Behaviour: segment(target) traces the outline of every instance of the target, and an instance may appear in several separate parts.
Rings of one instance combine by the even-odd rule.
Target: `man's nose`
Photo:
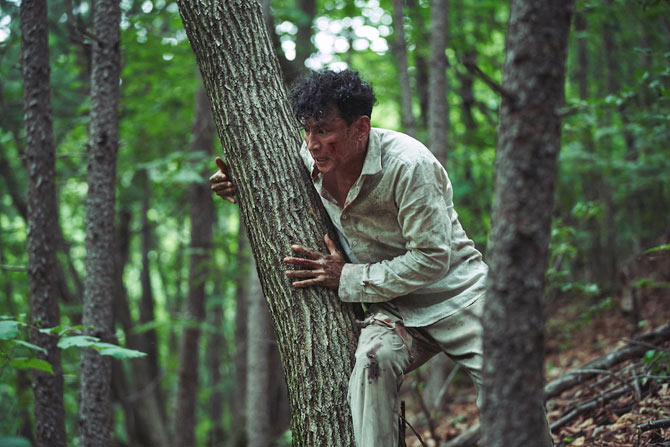
[[[308,135],[305,137],[306,141],[307,147],[309,151],[315,151],[319,149],[320,148],[320,144],[319,139],[311,135]]]

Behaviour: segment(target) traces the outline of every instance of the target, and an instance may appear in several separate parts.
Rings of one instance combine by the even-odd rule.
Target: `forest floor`
[[[651,421],[670,418],[670,381],[668,374],[670,342],[665,342],[656,352],[666,357],[654,360],[647,352],[647,359],[638,358],[614,365],[594,378],[579,383],[547,402],[547,417],[551,425],[582,404],[590,400],[592,407],[552,431],[557,447],[578,446],[650,447],[670,446],[670,428],[641,431],[637,425]],[[642,304],[641,319],[636,332],[630,316],[620,310],[618,298],[594,302],[558,301],[551,306],[551,316],[547,322],[546,359],[547,383],[590,361],[625,345],[632,336],[649,331],[670,321],[670,289],[665,288],[648,295]],[[433,439],[424,413],[417,413],[419,407],[412,395],[405,391],[403,397],[407,402],[407,418],[421,436],[426,445],[431,447],[440,446],[479,422],[474,389],[469,380],[458,380],[453,383],[448,391],[446,408],[434,418],[434,432],[440,441]],[[408,447],[422,447],[421,443],[408,426],[405,439]],[[616,397],[607,396],[608,392],[618,388],[624,392]],[[411,389],[413,377],[408,377],[403,390]]]

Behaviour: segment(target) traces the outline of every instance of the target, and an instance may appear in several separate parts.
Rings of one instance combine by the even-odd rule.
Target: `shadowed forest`
[[[212,195],[207,178],[217,170],[213,159],[224,154],[210,104],[236,91],[207,92],[182,20],[190,3],[155,0],[54,0],[49,2],[0,0],[0,447],[53,446],[304,446],[290,428],[300,426],[289,396],[272,316],[268,311],[240,208]],[[576,0],[573,10],[566,55],[565,100],[556,113],[562,120],[543,299],[545,310],[545,392],[549,422],[557,446],[670,446],[670,39],[670,2],[666,0]],[[487,261],[494,190],[500,115],[510,4],[501,1],[453,2],[446,0],[263,0],[259,6],[267,33],[258,35],[272,45],[286,86],[308,70],[353,68],[373,86],[377,100],[371,125],[405,132],[425,143],[448,170],[461,223]],[[444,355],[406,376],[402,391],[405,446],[476,446],[479,419],[473,383]],[[277,209],[257,202],[266,214]],[[221,31],[241,24],[219,23]],[[245,119],[263,121],[250,110]]]

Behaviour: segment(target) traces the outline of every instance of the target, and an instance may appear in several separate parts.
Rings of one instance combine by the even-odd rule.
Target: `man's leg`
[[[394,447],[398,445],[398,393],[404,377],[403,371],[409,362],[408,340],[403,340],[396,329],[395,318],[381,314],[377,314],[366,320],[367,327],[362,328],[355,357],[355,365],[350,379],[348,396],[353,420],[354,433],[357,447]]]
[[[481,321],[483,313],[484,299],[480,298],[476,302],[459,312],[443,319],[430,326],[420,329],[430,335],[439,345],[442,350],[453,360],[461,365],[472,379],[478,392],[477,405],[481,409],[483,396],[481,388],[483,377],[483,353],[482,342],[483,330]],[[551,447],[554,443],[547,423],[545,432],[546,438],[538,441],[538,447]]]

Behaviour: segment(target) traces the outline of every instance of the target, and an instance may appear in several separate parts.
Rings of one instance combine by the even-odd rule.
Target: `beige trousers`
[[[387,312],[372,308],[372,315],[364,321],[355,357],[356,361],[349,383],[348,397],[353,419],[354,434],[357,447],[398,447],[398,422],[399,390],[405,374],[415,369],[440,352],[444,352],[454,361],[462,366],[475,383],[478,393],[477,405],[481,405],[482,362],[482,327],[483,299],[479,299],[466,308],[429,326],[421,328],[405,328],[398,318]],[[539,443],[537,447],[552,446],[551,440]]]

